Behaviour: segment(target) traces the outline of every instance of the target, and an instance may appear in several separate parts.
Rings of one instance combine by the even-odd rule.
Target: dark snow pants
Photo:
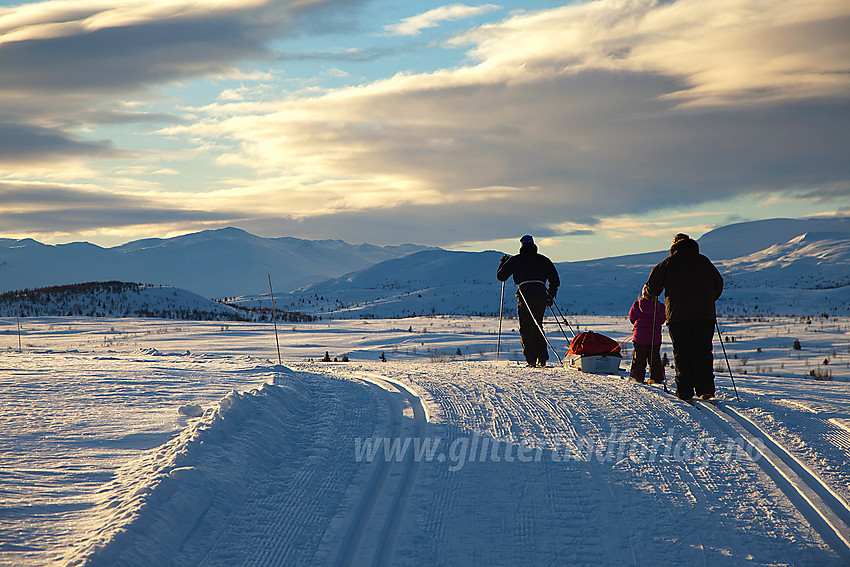
[[[668,323],[668,329],[672,342],[675,367],[675,377],[677,388],[676,395],[682,399],[689,399],[696,395],[701,396],[706,394],[714,396],[715,391],[712,344],[715,324],[713,320],[692,320]]]
[[[644,381],[646,372],[647,361],[651,358],[650,369],[650,378],[656,382],[661,382],[665,381],[665,375],[660,353],[660,344],[653,345],[649,345],[633,342],[634,350],[634,354],[630,370],[630,377],[635,380],[640,381]]]
[[[523,354],[528,364],[534,365],[548,361],[548,349],[545,337],[540,333],[543,326],[543,320],[548,300],[548,294],[544,285],[540,284],[529,284],[521,287],[522,297],[517,292],[518,300],[518,311],[521,340],[523,348]],[[523,296],[528,303],[528,307],[523,301]]]

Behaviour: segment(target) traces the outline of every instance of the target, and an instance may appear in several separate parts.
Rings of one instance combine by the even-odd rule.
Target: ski
[[[688,400],[684,400],[678,397],[666,388],[666,383],[653,383],[661,386],[664,389],[655,388],[647,382],[643,382],[637,381],[629,377],[625,377],[628,382],[645,387],[656,392],[656,393],[673,401],[683,402],[693,408],[700,410],[699,406],[695,403],[693,398]]]

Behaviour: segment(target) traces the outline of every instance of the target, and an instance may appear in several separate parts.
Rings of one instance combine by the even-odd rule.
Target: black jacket
[[[548,295],[553,298],[556,296],[560,282],[556,268],[549,258],[539,253],[536,245],[532,243],[526,243],[521,246],[519,254],[515,256],[503,258],[498,269],[496,276],[499,281],[506,281],[509,277],[513,276],[514,281],[518,286],[526,282],[536,281],[543,282],[545,291],[545,282],[549,282]],[[525,286],[522,292],[526,292]],[[533,293],[530,287],[529,291]]]
[[[721,295],[723,288],[723,279],[718,270],[707,257],[699,253],[699,246],[695,240],[689,238],[673,243],[670,256],[654,267],[647,282],[650,293],[657,296],[665,291],[666,323],[694,320],[716,320],[715,302]]]

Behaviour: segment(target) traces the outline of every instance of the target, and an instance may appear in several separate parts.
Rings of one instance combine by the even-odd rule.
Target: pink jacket
[[[634,335],[634,341],[638,343],[648,345],[652,344],[657,345],[661,345],[662,337],[661,327],[666,319],[664,302],[651,300],[645,298],[641,298],[633,304],[629,312],[629,320],[633,323],[635,328]],[[653,303],[654,304],[655,314],[653,318]],[[654,330],[653,328],[653,319],[655,324]]]

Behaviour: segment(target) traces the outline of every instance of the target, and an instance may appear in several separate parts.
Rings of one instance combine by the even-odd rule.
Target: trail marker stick
[[[19,352],[22,352],[21,325],[20,327],[20,317],[19,313],[20,311],[19,307],[16,313],[16,319],[18,335],[19,343]]]
[[[279,365],[283,366],[282,365],[278,335],[276,323],[276,318],[274,304],[274,300],[272,288],[272,283],[271,278],[269,273],[268,277],[269,283],[272,308],[273,324],[274,326],[277,351],[279,361]]]

